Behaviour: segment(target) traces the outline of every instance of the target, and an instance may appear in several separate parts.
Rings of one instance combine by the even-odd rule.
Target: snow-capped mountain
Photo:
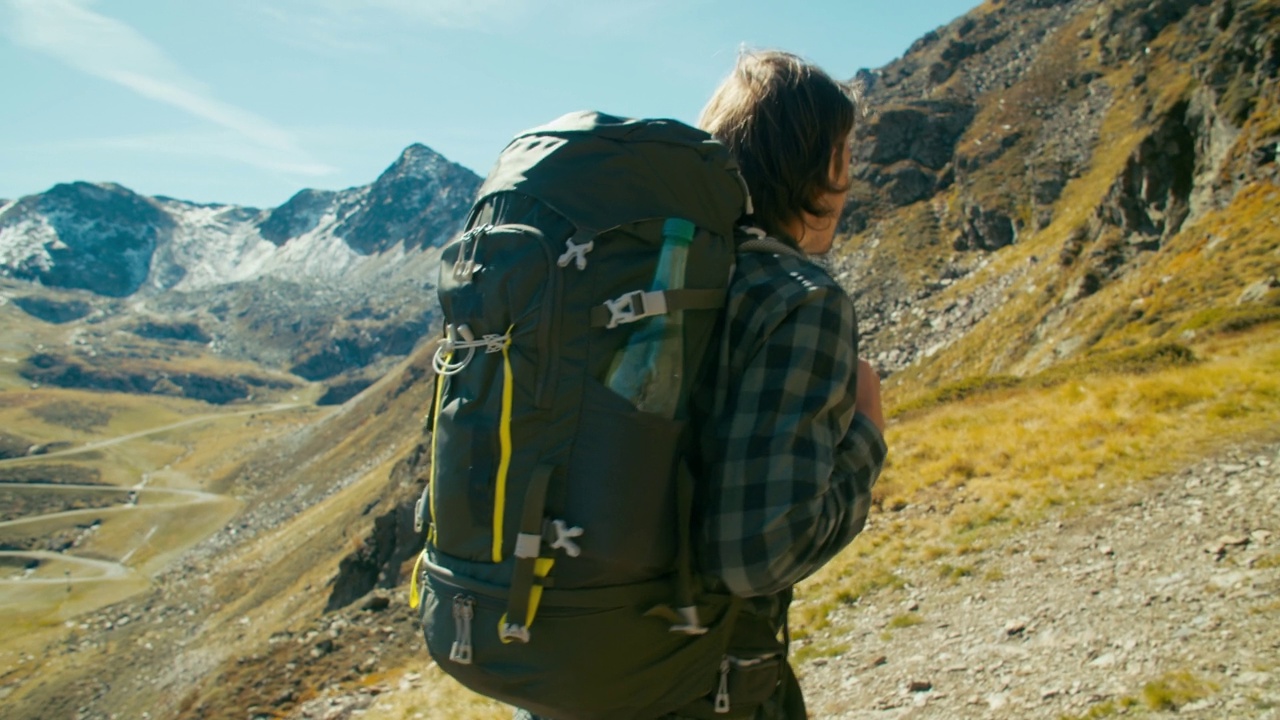
[[[145,197],[114,183],[72,182],[14,201],[0,201],[0,301],[10,297],[28,315],[50,323],[81,323],[77,342],[109,350],[113,328],[152,338],[155,334],[201,339],[213,353],[287,369],[310,380],[327,379],[407,353],[430,328],[439,248],[460,229],[482,178],[417,143],[406,150],[373,184],[337,191],[304,189],[278,208],[264,210],[223,204],[200,204],[164,197]]]
[[[303,190],[279,208],[264,211],[231,205],[202,205],[163,197],[147,198],[116,184],[68,183],[0,207],[0,274],[50,287],[87,290],[102,296],[121,297],[171,290],[190,291],[270,277],[299,282],[356,283],[369,279],[359,272],[365,265],[379,265],[378,256],[388,253],[413,254],[441,245],[458,229],[481,178],[422,145],[412,145],[373,184],[341,191]]]

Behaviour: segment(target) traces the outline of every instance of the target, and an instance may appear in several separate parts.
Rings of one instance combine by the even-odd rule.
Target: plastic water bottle
[[[606,378],[606,385],[616,393],[631,400],[637,409],[673,419],[680,408],[684,353],[682,310],[645,318],[631,336],[628,343],[616,356]],[[684,288],[688,249],[695,231],[694,224],[686,220],[674,218],[666,220],[663,227],[663,244],[651,288],[652,292]]]

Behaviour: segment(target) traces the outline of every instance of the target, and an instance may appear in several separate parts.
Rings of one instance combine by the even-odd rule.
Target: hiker
[[[756,705],[755,720],[798,720],[806,716],[800,688],[786,660],[786,615],[794,584],[814,572],[843,549],[864,526],[874,484],[886,456],[878,375],[860,358],[853,303],[841,286],[807,256],[829,251],[848,187],[850,137],[860,109],[857,93],[794,55],[780,52],[746,52],[706,106],[699,124],[735,154],[752,196],[755,211],[738,241],[771,237],[777,252],[741,252],[730,284],[721,353],[714,371],[695,397],[692,423],[702,431],[696,450],[698,570],[722,590],[745,600],[729,643],[729,656],[743,676],[734,683],[749,696],[727,698],[721,712]],[[710,707],[680,709],[666,718],[719,717],[713,702]],[[515,720],[540,718],[521,709]]]
[[[516,717],[592,720],[803,718],[803,700],[786,660],[786,612],[792,586],[838,553],[862,527],[885,452],[877,375],[859,357],[853,304],[837,283],[807,256],[829,250],[848,183],[849,140],[858,112],[856,94],[791,54],[747,53],[707,106],[701,130],[672,120],[625,118],[589,111],[571,113],[512,138],[482,185],[463,232],[442,250],[437,287],[445,331],[436,349],[430,473],[414,517],[426,540],[410,585],[429,654],[442,670],[475,691],[521,708]]]
[[[696,407],[703,432],[699,473],[699,570],[722,583],[734,595],[749,599],[738,619],[730,650],[753,630],[765,637],[784,635],[792,586],[834,557],[863,528],[871,502],[871,491],[886,458],[879,379],[873,368],[859,357],[854,305],[841,286],[813,261],[792,253],[741,252],[729,291],[723,354]],[[848,187],[851,136],[861,109],[857,92],[793,54],[744,51],[731,75],[716,89],[698,124],[729,147],[738,160],[755,205],[748,234],[764,234],[810,256],[830,251]],[[757,719],[804,718],[799,687],[784,660],[780,688],[755,715]]]

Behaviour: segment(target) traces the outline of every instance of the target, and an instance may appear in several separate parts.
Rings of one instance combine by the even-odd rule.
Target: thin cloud
[[[289,153],[245,144],[240,134],[219,129],[214,130],[119,136],[68,140],[34,146],[28,142],[28,148],[35,147],[56,152],[104,150],[151,153],[174,157],[207,157],[234,161],[269,171],[294,176],[317,177],[329,176],[338,171],[332,166],[300,159]]]
[[[309,159],[289,132],[248,111],[216,99],[208,88],[177,65],[157,46],[129,25],[91,10],[92,0],[6,0],[15,15],[8,32],[17,44],[50,56],[84,73],[110,81],[146,98],[172,106],[227,130],[248,141],[256,148],[291,157],[291,163],[300,167],[321,168]],[[240,157],[253,154],[240,152]]]
[[[677,4],[671,0],[540,0],[472,0],[253,0],[252,8],[275,21],[293,41],[321,50],[385,51],[386,47],[369,37],[385,30],[388,22],[442,30],[502,33],[527,29],[536,24],[558,26],[570,35],[599,35],[614,32],[634,32],[637,27],[646,25]],[[686,5],[704,0],[681,0]]]

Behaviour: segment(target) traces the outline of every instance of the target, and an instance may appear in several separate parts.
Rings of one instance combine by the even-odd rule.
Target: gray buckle
[[[500,630],[500,639],[505,642],[514,641],[518,641],[522,643],[528,643],[531,637],[529,630],[526,626],[513,623],[505,623]]]
[[[606,300],[604,304],[610,313],[610,319],[606,327],[610,329],[614,328],[621,324],[631,323],[655,315],[667,314],[667,305],[665,293],[661,291],[635,291],[626,294],[614,300]]]
[[[540,553],[542,540],[542,536],[538,535],[523,533],[518,533],[514,553],[514,557],[526,559],[538,557]]]

